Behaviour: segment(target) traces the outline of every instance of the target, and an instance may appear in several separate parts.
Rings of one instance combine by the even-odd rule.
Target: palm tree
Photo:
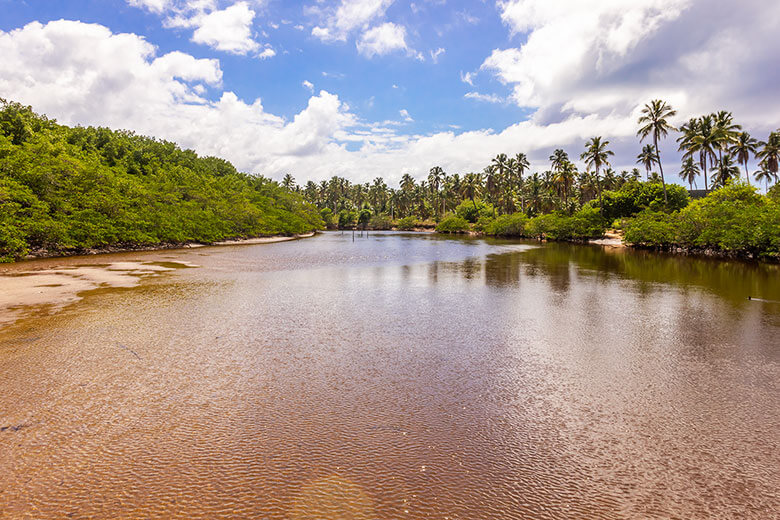
[[[738,161],[744,165],[748,186],[750,183],[750,176],[748,166],[748,161],[751,154],[755,156],[758,150],[758,141],[750,136],[750,134],[746,132],[740,132],[734,141],[729,151]]]
[[[773,178],[777,178],[780,160],[780,129],[770,134],[766,142],[760,142],[759,144],[760,150],[756,153],[756,157],[762,162],[762,171],[768,171]]]
[[[565,163],[569,162],[569,158],[567,153],[561,149],[556,149],[553,153],[549,158],[552,164],[551,165],[553,171],[557,171],[561,169]]]
[[[683,161],[681,169],[679,173],[680,177],[685,181],[689,182],[690,189],[692,190],[695,183],[696,179],[700,172],[699,167],[691,156],[687,156]]]
[[[585,165],[588,170],[592,167],[595,169],[596,181],[599,199],[600,212],[602,207],[602,200],[599,176],[599,170],[601,166],[609,166],[608,157],[614,155],[613,151],[606,149],[610,141],[602,141],[602,136],[592,138],[586,145],[586,149],[581,155],[581,159],[585,161]]]
[[[284,176],[282,183],[282,186],[286,189],[290,191],[294,191],[296,184],[292,175],[288,173]]]
[[[739,177],[739,169],[733,162],[729,155],[724,155],[720,160],[718,166],[714,172],[712,178],[712,188],[714,189],[726,186],[735,177]]]
[[[777,183],[777,175],[773,173],[769,170],[764,162],[759,164],[761,169],[755,173],[755,178],[757,182],[765,182],[765,188],[767,192],[769,188],[769,182],[774,179]]]
[[[651,169],[654,164],[658,164],[657,154],[654,146],[650,144],[646,144],[643,148],[641,153],[637,157],[637,163],[643,165],[646,169],[646,180],[649,180],[650,174]]]
[[[428,183],[432,191],[435,195],[435,211],[438,221],[439,211],[440,190],[442,182],[446,174],[442,168],[438,166],[435,166],[429,170]]]
[[[724,151],[728,151],[731,145],[738,137],[741,130],[741,126],[733,123],[733,116],[730,112],[724,111],[720,111],[712,115],[715,125],[714,131],[717,145],[719,164],[722,160]]]
[[[558,190],[563,200],[563,207],[568,210],[569,205],[568,203],[570,190],[574,184],[577,172],[576,167],[572,162],[566,161],[560,166],[555,175],[553,182],[558,186]]]
[[[475,201],[478,196],[479,197],[482,191],[482,178],[480,174],[474,173],[468,173],[461,183],[461,196],[470,199],[472,202],[476,212],[478,209]]]
[[[705,192],[708,188],[707,169],[708,164],[714,165],[716,157],[715,150],[718,145],[717,136],[714,125],[714,119],[710,114],[696,119],[692,119],[680,128],[683,134],[677,141],[680,143],[679,150],[684,152],[684,156],[691,156],[698,151],[699,157],[699,163],[703,171],[705,186]]]
[[[653,100],[650,104],[646,104],[642,110],[642,115],[637,122],[641,125],[637,135],[640,136],[640,142],[650,135],[653,135],[653,143],[655,147],[661,176],[664,194],[664,200],[666,204],[668,200],[663,172],[658,144],[659,138],[666,136],[670,130],[676,130],[666,119],[676,115],[676,111],[664,101],[660,100]]]

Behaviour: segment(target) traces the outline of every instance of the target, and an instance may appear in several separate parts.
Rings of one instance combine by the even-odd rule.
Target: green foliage
[[[193,241],[210,242],[229,238],[301,233],[325,227],[319,211],[299,196],[264,178],[240,173],[228,162],[214,157],[201,157],[189,150],[182,150],[172,143],[103,128],[69,128],[37,115],[28,107],[0,101],[0,259],[11,260],[39,250],[58,252],[80,251],[96,247],[144,245]]]
[[[500,236],[510,236],[519,237],[526,236],[526,225],[529,219],[522,213],[513,213],[515,214],[502,215],[498,217],[485,227],[484,232],[489,235]]]
[[[634,218],[629,220],[625,227],[625,241],[629,243],[645,245],[651,244],[656,245],[668,245],[674,243],[676,234],[672,216],[666,213],[647,210],[640,213]]]
[[[686,206],[689,202],[689,196],[687,190],[683,187],[672,183],[666,186],[668,198],[668,203],[664,206],[664,196],[662,184],[656,183],[645,183],[633,181],[623,184],[617,191],[606,191],[602,192],[603,216],[610,221],[619,218],[633,216],[643,210],[660,211],[665,209],[671,212],[679,210]]]
[[[479,199],[472,201],[467,199],[462,201],[455,209],[455,214],[471,223],[476,223],[480,217],[486,217],[493,218],[495,211],[492,205]]]
[[[462,233],[470,231],[469,224],[467,220],[457,215],[452,214],[448,214],[440,221],[436,228],[436,231],[442,233]]]
[[[397,222],[396,227],[400,230],[408,231],[419,227],[420,223],[418,218],[414,216],[409,216],[401,219]]]
[[[342,229],[354,227],[357,223],[358,219],[358,212],[354,210],[350,210],[344,209],[339,212],[338,217],[338,227]]]
[[[780,183],[778,183],[771,187],[767,192],[767,197],[777,203],[780,203]]]
[[[754,188],[738,183],[734,183],[715,191],[704,198],[695,201],[681,210],[668,216],[657,212],[645,212],[628,221],[626,227],[626,242],[657,247],[673,245],[677,247],[710,249],[733,253],[746,253],[759,256],[777,256],[780,251],[780,205],[772,199],[758,194]]]
[[[558,213],[552,213],[539,216],[529,220],[526,226],[526,236],[556,240],[583,240],[601,237],[606,230],[607,222],[600,214],[597,208],[585,207],[571,216]]]
[[[375,230],[390,230],[393,226],[393,222],[389,215],[383,214],[379,214],[371,217],[368,223],[368,228]]]
[[[326,207],[320,210],[320,215],[326,227],[330,228],[336,226],[335,218],[331,209]]]

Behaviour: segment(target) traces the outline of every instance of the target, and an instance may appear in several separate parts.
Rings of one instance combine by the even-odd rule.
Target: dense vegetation
[[[277,234],[297,234],[325,227],[318,211],[300,196],[263,177],[239,173],[229,162],[213,157],[200,157],[190,150],[182,150],[172,143],[105,128],[66,127],[34,113],[31,108],[0,100],[0,260],[18,259],[32,252],[78,252],[94,248],[125,247],[194,241],[211,243],[222,239]]]
[[[780,158],[780,130],[771,133],[766,141],[759,142],[734,122],[732,114],[724,111],[691,119],[678,129],[668,122],[677,112],[665,102],[657,99],[642,108],[637,135],[644,144],[635,162],[645,168],[645,181],[638,167],[618,174],[610,166],[609,142],[598,136],[589,139],[579,157],[586,168],[581,172],[563,149],[556,149],[549,158],[550,170],[527,175],[530,164],[525,154],[499,154],[479,173],[447,174],[438,166],[431,168],[426,179],[418,182],[409,174],[403,175],[398,189],[389,188],[381,177],[371,183],[355,184],[337,176],[318,184],[310,181],[300,188],[288,174],[282,184],[292,191],[301,192],[308,201],[320,207],[324,221],[331,227],[366,227],[376,229],[434,227],[444,233],[480,232],[488,235],[529,237],[559,240],[582,240],[602,236],[607,228],[625,226],[628,243],[665,248],[675,246],[690,249],[702,248],[738,254],[775,256],[779,222],[776,203],[750,187],[751,177],[769,188],[770,183],[777,183]],[[689,191],[676,184],[667,184],[658,144],[672,132],[680,132],[677,141],[683,158],[677,175],[693,189],[703,175],[705,198],[690,204]],[[758,170],[750,173],[750,160],[757,159]]]

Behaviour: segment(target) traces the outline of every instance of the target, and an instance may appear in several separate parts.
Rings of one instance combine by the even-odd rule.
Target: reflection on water
[[[378,233],[362,238],[328,232],[313,239],[276,244],[112,255],[98,259],[50,260],[5,267],[0,275],[87,262],[189,263],[202,267],[164,272],[131,289],[82,292],[82,300],[48,315],[29,306],[24,319],[0,329],[0,516],[43,518],[470,518],[772,518],[780,507],[780,348],[780,280],[776,266],[702,260],[581,246],[445,238],[423,234]]]

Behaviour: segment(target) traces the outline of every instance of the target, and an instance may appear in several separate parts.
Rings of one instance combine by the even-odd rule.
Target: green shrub
[[[526,236],[526,225],[529,219],[522,213],[516,213],[512,214],[499,216],[483,229],[487,235],[503,236],[508,236],[519,237]]]
[[[409,216],[401,219],[397,222],[396,226],[399,230],[403,230],[407,231],[412,230],[419,227],[419,219],[414,216]]]
[[[632,216],[647,208],[656,211],[666,210],[670,212],[676,211],[686,206],[690,200],[687,190],[682,186],[675,184],[667,184],[668,204],[664,204],[663,186],[659,183],[627,182],[615,191],[603,191],[602,196],[603,209],[602,214],[607,220],[612,221],[618,218]],[[597,200],[592,203],[598,205]]]
[[[436,231],[442,233],[463,233],[469,231],[469,223],[463,218],[459,216],[451,214],[448,214],[441,220],[436,228]]]
[[[662,212],[656,212],[647,210],[639,214],[634,218],[627,221],[624,229],[625,233],[624,237],[626,242],[630,244],[662,246],[671,244],[675,242],[676,236],[675,227],[672,221],[673,217],[666,213]]]
[[[474,201],[468,200],[464,200],[455,208],[455,214],[471,223],[476,223],[480,217],[486,217],[493,218],[495,213],[493,205],[478,199]]]
[[[390,230],[393,226],[393,222],[389,215],[383,214],[379,214],[371,217],[368,223],[368,228],[375,230]]]

